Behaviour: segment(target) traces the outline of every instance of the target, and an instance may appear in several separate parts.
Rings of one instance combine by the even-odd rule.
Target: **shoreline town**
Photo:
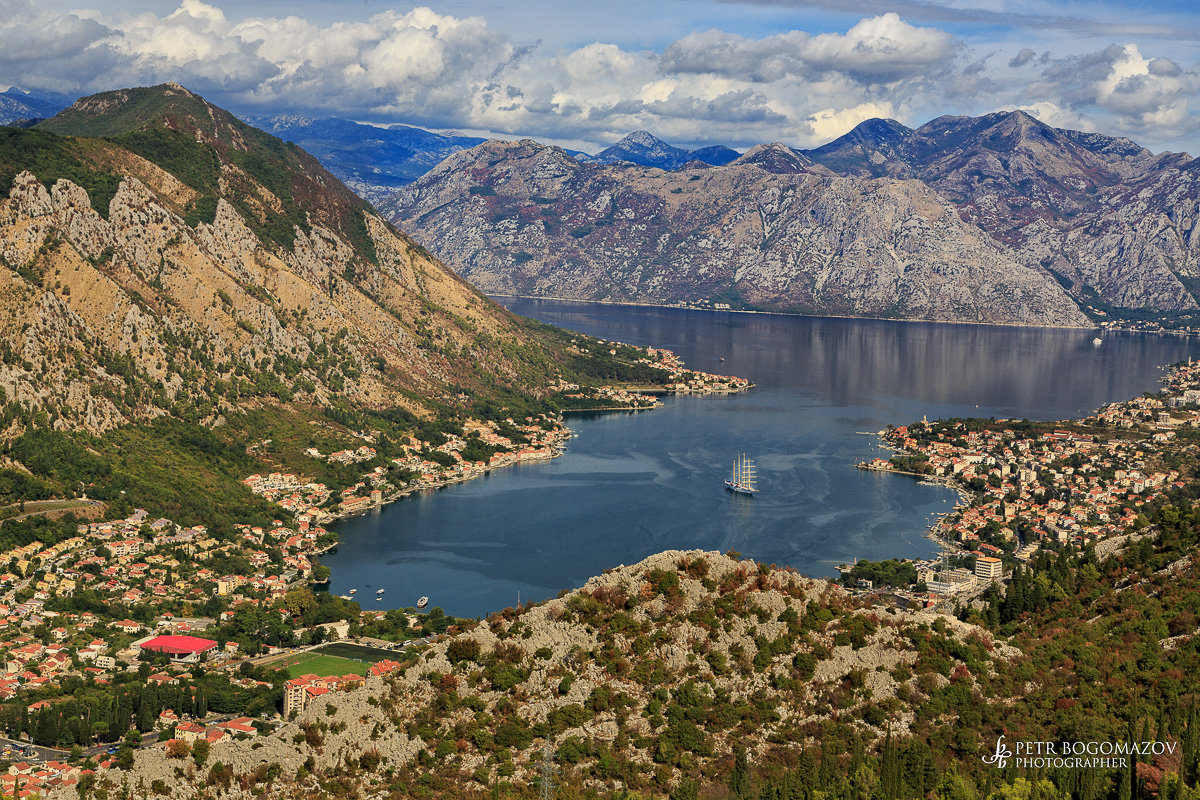
[[[940,559],[912,561],[916,580],[905,586],[886,586],[896,601],[907,607],[946,608],[954,601],[972,601],[1019,565],[1028,565],[1041,549],[1095,547],[1099,552],[1113,549],[1146,524],[1140,510],[1155,497],[1187,486],[1179,469],[1186,454],[1194,455],[1200,438],[1200,366],[1189,362],[1171,367],[1160,392],[1105,405],[1079,421],[1032,422],[1007,419],[925,421],[881,431],[882,445],[895,454],[856,464],[859,469],[897,473],[957,490],[961,502],[932,525],[928,533],[943,549]],[[841,565],[851,587],[864,591],[880,591],[871,579],[852,577],[870,570],[857,565]]]

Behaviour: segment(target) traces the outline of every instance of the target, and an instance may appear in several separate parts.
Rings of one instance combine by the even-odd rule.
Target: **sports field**
[[[289,677],[296,677],[307,674],[322,676],[353,674],[364,675],[369,667],[371,662],[354,660],[311,652],[307,652],[287,659],[279,665],[286,670]]]
[[[276,663],[279,668],[287,671],[289,677],[311,674],[321,676],[353,674],[365,675],[368,668],[375,662],[389,658],[397,658],[397,654],[385,650],[346,643],[331,643],[314,650],[295,655]]]

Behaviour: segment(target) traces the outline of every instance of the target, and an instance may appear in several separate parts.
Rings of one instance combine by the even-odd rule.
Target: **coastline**
[[[963,462],[982,463],[981,453],[999,440],[1046,447],[1059,462],[1072,454],[1085,453],[1095,462],[1114,457],[1122,447],[1156,442],[1158,455],[1169,451],[1175,438],[1174,427],[1200,425],[1200,412],[1179,398],[1200,393],[1200,369],[1189,359],[1186,366],[1181,362],[1167,365],[1161,393],[1156,399],[1146,395],[1107,403],[1081,417],[1045,421],[1050,430],[1030,431],[1014,437],[1012,430],[963,426],[972,420],[958,420],[953,436],[968,434],[975,444],[964,444],[956,455],[937,448],[947,431],[928,439],[931,423],[921,422],[877,432],[881,449],[923,457],[936,472],[932,475],[901,469],[881,457],[855,464],[859,470],[894,473],[915,478],[919,482],[954,489],[960,501],[929,526],[924,536],[952,554],[979,553],[990,546],[994,556],[1027,563],[1046,541],[1068,546],[1115,549],[1137,531],[1129,505],[1140,507],[1173,489],[1184,487],[1182,473],[1156,464],[1140,473],[1141,461],[1127,471],[1119,463],[1113,472],[1114,490],[1091,489],[1066,522],[1038,502],[1028,504],[1022,486],[1058,488],[1073,484],[1074,470],[1062,475],[1043,459],[1045,474],[1026,469],[1019,474],[1002,461],[987,461],[989,480],[1000,481],[978,489],[966,483],[983,477]],[[1014,538],[1012,530],[1003,531],[1016,546],[998,548],[999,541],[988,536],[985,520],[1016,529],[1018,521],[1030,526],[1028,533]],[[1113,433],[1107,438],[1095,433],[1097,422]],[[923,427],[926,438],[909,438],[910,430]],[[1149,408],[1155,422],[1141,420],[1138,415]],[[1014,420],[979,420],[975,422],[1010,423]],[[1125,508],[1126,514],[1119,518],[1113,509]],[[1044,494],[1039,487],[1032,492],[1034,497]],[[940,471],[955,464],[952,474]],[[1080,507],[1089,517],[1078,517]],[[1071,428],[1075,426],[1085,426],[1082,432]],[[1009,501],[1018,506],[1010,512]]]
[[[929,319],[844,315],[828,313],[823,314],[767,310],[713,308],[688,304],[678,304],[586,299],[550,295],[536,296],[480,290],[490,298],[507,298],[615,306],[655,308],[723,313],[822,319],[836,319],[910,323],[997,327],[1002,328],[1064,330],[1097,330],[1142,333],[1169,333],[1183,336],[1200,335],[1182,331],[1139,331],[1135,329],[1104,328],[1099,324],[1084,326],[1055,325],[1026,323],[973,321],[942,319]]]
[[[494,469],[558,458],[566,453],[566,445],[574,433],[565,420],[571,415],[621,412],[632,413],[654,410],[663,406],[658,396],[683,395],[725,395],[738,393],[752,389],[756,385],[748,380],[687,369],[680,362],[677,367],[688,380],[664,385],[647,386],[643,385],[608,387],[599,387],[608,397],[629,401],[627,405],[608,405],[586,408],[564,409],[558,413],[557,426],[551,433],[550,441],[541,449],[518,452],[509,451],[496,462],[479,467],[462,467],[462,473],[406,485],[368,505],[348,509],[322,510],[315,514],[312,521],[321,526],[369,513],[419,492],[441,488],[487,475]],[[642,404],[635,402],[639,398],[650,398],[650,402]],[[337,547],[336,541],[323,551],[324,553]]]
[[[976,496],[954,479],[896,469],[872,466],[864,461],[854,465],[857,470],[886,473],[907,476],[915,479],[917,483],[951,489],[957,494],[958,500],[952,509],[937,514],[937,521],[931,524],[923,533],[923,537],[936,542],[939,546],[958,550],[962,549],[960,543],[948,538],[941,532],[942,524],[949,516],[970,507]],[[895,452],[896,448],[885,443],[880,446]],[[883,436],[881,431],[878,435]]]

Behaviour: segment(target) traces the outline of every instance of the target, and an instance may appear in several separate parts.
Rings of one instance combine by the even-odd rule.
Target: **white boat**
[[[423,596],[417,601],[416,608],[423,608],[428,605],[429,599],[427,596]]]
[[[725,482],[725,486],[729,490],[739,494],[754,495],[758,490],[756,483],[756,468],[754,462],[744,454],[739,454],[733,465],[730,476]]]
[[[1100,346],[1102,343],[1102,339],[1098,337],[1095,337],[1092,342],[1094,346]]]
[[[349,590],[349,595],[353,596],[355,593],[356,595],[357,589],[355,588],[351,588],[353,589]]]
[[[384,588],[381,588],[376,591],[377,596],[378,595],[382,595],[386,592]]]
[[[339,598],[348,601],[352,598],[348,595],[339,595]]]

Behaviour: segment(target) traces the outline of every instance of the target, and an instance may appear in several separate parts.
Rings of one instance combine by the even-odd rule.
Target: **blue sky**
[[[1129,137],[1151,148],[1200,152],[1197,118],[1200,87],[1200,13],[1189,3],[899,0],[685,0],[577,2],[542,0],[455,0],[418,6],[381,0],[335,3],[312,0],[91,0],[0,0],[0,85],[74,95],[174,80],[237,112],[342,116],[381,124],[402,123],[509,138],[528,137],[594,151],[639,128],[679,145],[726,144],[740,148],[771,140],[806,147],[823,143],[872,116],[892,117],[914,127],[936,116],[1022,108],[1050,124]]]

